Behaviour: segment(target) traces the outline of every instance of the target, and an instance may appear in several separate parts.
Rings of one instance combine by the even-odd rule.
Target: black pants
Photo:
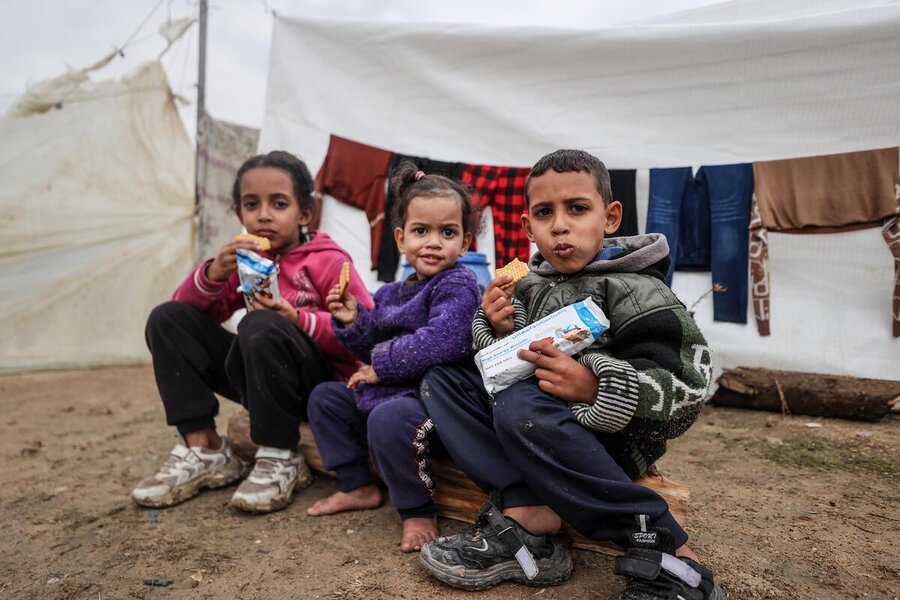
[[[251,437],[256,444],[280,448],[293,448],[299,441],[299,423],[306,419],[308,394],[318,383],[334,379],[330,362],[313,341],[296,326],[274,311],[260,310],[250,312],[239,322],[237,335],[229,333],[207,314],[185,303],[171,301],[158,306],[151,312],[146,329],[146,338],[152,357],[157,386],[165,408],[167,423],[183,434],[215,427],[214,418],[219,409],[214,392],[244,405],[250,413]]]
[[[565,402],[540,390],[534,378],[519,382],[497,394],[493,401],[484,389],[480,375],[475,368],[441,366],[428,371],[422,384],[421,397],[443,445],[453,459],[474,482],[487,492],[500,490],[504,507],[547,505],[580,533],[588,538],[625,544],[625,530],[633,527],[635,514],[649,515],[653,524],[669,528],[677,547],[686,542],[688,536],[673,518],[664,499],[651,489],[635,484],[609,454],[598,435],[581,425]]]

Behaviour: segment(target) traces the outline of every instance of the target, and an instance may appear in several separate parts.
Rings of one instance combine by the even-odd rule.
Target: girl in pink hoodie
[[[276,151],[248,159],[238,171],[233,190],[233,202],[238,218],[249,233],[267,239],[271,248],[263,251],[255,240],[235,240],[223,246],[218,255],[197,267],[176,290],[171,301],[156,307],[147,321],[146,336],[168,425],[175,426],[185,443],[178,443],[159,472],[141,481],[131,495],[141,506],[162,507],[176,505],[206,488],[219,488],[241,477],[243,464],[233,454],[229,439],[216,433],[214,418],[219,408],[214,393],[239,402],[250,411],[251,439],[260,446],[253,471],[234,493],[231,504],[249,512],[269,512],[289,505],[294,488],[306,486],[313,480],[299,450],[299,422],[306,419],[308,393],[320,382],[348,378],[360,365],[337,340],[324,302],[329,290],[337,284],[343,264],[352,260],[326,233],[305,233],[314,211],[313,180],[304,162],[286,152]],[[235,336],[219,325],[245,306],[244,296],[238,292],[237,249],[249,249],[276,263],[280,299],[258,295],[248,301],[248,312],[239,323]],[[372,298],[351,266],[349,292],[371,310]]]

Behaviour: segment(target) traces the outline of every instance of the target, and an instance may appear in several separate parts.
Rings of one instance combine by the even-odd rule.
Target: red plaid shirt
[[[480,165],[466,165],[460,179],[473,187],[473,200],[481,211],[489,205],[492,212],[495,243],[495,267],[499,268],[516,258],[528,262],[530,245],[521,222],[521,216],[526,210],[524,190],[529,168]]]

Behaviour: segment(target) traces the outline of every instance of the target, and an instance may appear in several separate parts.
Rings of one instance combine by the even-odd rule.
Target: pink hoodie
[[[330,359],[337,374],[346,380],[361,365],[337,340],[331,325],[331,315],[323,304],[328,291],[337,284],[343,263],[351,261],[351,273],[348,291],[367,309],[372,310],[373,301],[352,264],[350,256],[325,233],[318,232],[312,240],[300,245],[284,256],[275,256],[264,251],[260,254],[279,263],[278,285],[282,296],[299,310],[298,325]],[[209,259],[194,270],[174,292],[173,300],[184,302],[207,313],[219,322],[223,322],[244,305],[243,296],[236,291],[239,284],[237,270],[224,282],[213,282],[206,277],[205,268],[213,259]]]

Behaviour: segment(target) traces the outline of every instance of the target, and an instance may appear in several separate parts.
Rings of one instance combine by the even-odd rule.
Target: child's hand
[[[514,286],[504,289],[500,286],[507,285],[513,281],[512,275],[505,275],[491,281],[484,293],[481,306],[497,337],[503,337],[514,331],[514,316],[515,309],[511,301],[511,296]]]
[[[250,300],[250,304],[253,309],[267,309],[275,311],[293,323],[297,323],[299,317],[298,310],[283,298],[276,300],[257,294],[254,298]]]
[[[596,399],[599,382],[593,371],[562,352],[546,339],[531,343],[528,350],[520,350],[517,355],[521,359],[533,363],[537,368],[534,375],[539,379],[538,385],[541,390],[568,402],[579,402],[593,404]]]
[[[371,365],[364,365],[356,372],[351,376],[347,383],[347,387],[350,389],[355,389],[359,383],[375,384],[381,381]]]
[[[238,248],[245,248],[255,251],[259,251],[259,247],[257,242],[244,239],[245,240],[232,241],[223,245],[218,254],[213,261],[207,268],[206,273],[207,278],[213,281],[225,281],[237,267],[236,253]]]
[[[328,309],[337,321],[341,323],[346,327],[351,325],[356,319],[359,313],[358,303],[349,291],[345,291],[342,299],[340,293],[340,287],[338,283],[331,289],[326,297],[326,305]]]

